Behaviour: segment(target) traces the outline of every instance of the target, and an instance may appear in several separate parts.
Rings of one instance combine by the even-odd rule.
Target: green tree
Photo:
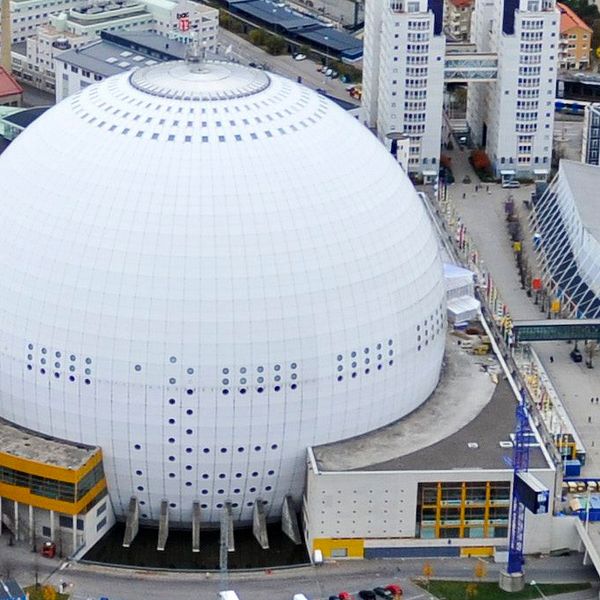
[[[249,37],[251,43],[257,46],[263,46],[265,43],[265,31],[259,28],[251,31]]]
[[[265,45],[266,49],[269,53],[273,55],[277,55],[282,54],[285,48],[286,44],[284,38],[278,35],[267,34],[265,41]]]
[[[563,3],[568,6],[591,27],[594,21],[600,18],[600,13],[596,5],[588,0],[563,0]]]

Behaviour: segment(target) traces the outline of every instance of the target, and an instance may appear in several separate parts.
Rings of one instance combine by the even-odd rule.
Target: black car
[[[330,595],[328,599],[329,600],[339,600],[339,597],[336,595]]]
[[[581,352],[577,349],[573,349],[570,353],[570,356],[573,362],[578,363],[582,362],[582,356]]]
[[[382,587],[377,587],[372,591],[378,596],[387,600],[392,600],[393,596],[392,592]]]
[[[363,600],[377,600],[377,597],[374,591],[370,590],[362,590],[358,592],[358,596]]]

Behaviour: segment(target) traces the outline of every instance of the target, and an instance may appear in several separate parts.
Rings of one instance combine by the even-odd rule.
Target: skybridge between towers
[[[481,53],[477,52],[475,46],[471,44],[449,44],[446,48],[445,62],[444,67],[444,83],[488,82],[497,80],[498,64],[497,53]]]

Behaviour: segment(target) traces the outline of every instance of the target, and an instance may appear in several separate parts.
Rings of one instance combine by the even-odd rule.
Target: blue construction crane
[[[517,479],[520,473],[527,472],[529,468],[529,443],[532,432],[529,422],[527,410],[525,403],[525,392],[521,389],[521,398],[516,409],[516,426],[512,460],[513,472],[513,480],[510,519],[509,546],[507,573],[512,574],[522,573],[525,517],[526,507],[518,496],[517,489]]]

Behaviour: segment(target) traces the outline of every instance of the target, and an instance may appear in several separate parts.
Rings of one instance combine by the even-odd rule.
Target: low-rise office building
[[[79,7],[50,17],[50,22],[37,28],[35,34],[13,46],[12,57],[14,71],[18,77],[45,91],[55,93],[55,78],[54,57],[65,50],[78,49],[99,38],[101,32],[145,31],[163,36],[168,40],[188,42],[193,31],[197,33],[200,42],[208,51],[215,52],[218,38],[218,10],[189,0],[141,0],[143,1],[112,2],[96,7]]]
[[[55,59],[56,85],[56,102],[59,102],[68,96],[81,90],[95,82],[100,81],[112,75],[138,67],[148,66],[170,60],[182,60],[185,55],[185,44],[148,32],[130,32],[114,33],[102,32],[101,39],[78,50],[72,49],[58,54]]]
[[[82,548],[90,547],[115,523],[113,511],[108,498],[100,447],[77,444],[45,436],[17,426],[5,420],[0,420],[0,532],[5,526],[16,539],[28,542],[35,549],[46,540],[55,542],[60,555],[71,555]]]

